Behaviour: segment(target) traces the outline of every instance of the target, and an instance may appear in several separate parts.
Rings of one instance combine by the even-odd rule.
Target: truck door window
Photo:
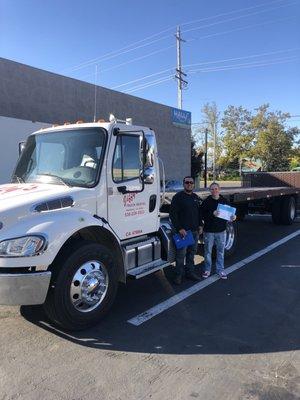
[[[140,136],[134,135],[118,135],[117,141],[113,159],[113,170],[112,168],[113,180],[116,182],[126,181],[140,178],[140,172],[142,168],[141,154],[141,141]]]

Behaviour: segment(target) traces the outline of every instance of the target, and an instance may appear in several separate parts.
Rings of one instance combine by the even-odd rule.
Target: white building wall
[[[4,117],[0,116],[0,184],[10,182],[11,176],[15,166],[17,159],[18,161],[19,152],[18,148],[19,142],[25,141],[29,134],[44,127],[49,127],[50,125],[45,123],[28,121],[14,118]]]

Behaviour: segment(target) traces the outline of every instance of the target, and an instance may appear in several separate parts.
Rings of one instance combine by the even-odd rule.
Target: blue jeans
[[[186,272],[187,274],[190,273],[194,272],[194,257],[197,251],[198,246],[199,234],[199,233],[195,231],[193,232],[192,232],[195,243],[192,245],[181,249],[177,249],[176,252],[176,258],[175,271],[176,275],[181,276]],[[184,258],[186,262],[185,266],[184,264]]]
[[[214,243],[216,246],[216,272],[219,273],[224,270],[224,251],[225,247],[226,231],[222,231],[224,232],[219,232],[215,233],[211,232],[204,232],[204,255],[205,267],[205,271],[211,272],[212,262],[212,250]]]

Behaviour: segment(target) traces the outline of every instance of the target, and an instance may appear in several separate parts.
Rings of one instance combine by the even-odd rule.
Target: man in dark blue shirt
[[[176,250],[176,269],[174,283],[177,284],[181,284],[183,275],[185,273],[187,278],[195,281],[201,280],[200,279],[194,270],[194,257],[197,251],[199,235],[202,230],[202,215],[200,206],[201,202],[200,198],[193,192],[194,188],[194,179],[190,176],[186,176],[183,180],[184,190],[177,193],[172,200],[170,210],[170,218],[174,228],[182,237],[186,236],[188,229],[192,232],[195,243],[194,244],[184,248]],[[186,259],[186,265],[184,265],[184,259]]]

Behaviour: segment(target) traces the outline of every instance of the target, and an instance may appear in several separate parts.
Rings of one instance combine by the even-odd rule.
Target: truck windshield
[[[85,128],[83,129],[72,129],[32,135],[27,140],[26,145],[17,164],[12,180],[15,182],[41,182],[59,184],[66,184],[70,186],[92,187],[95,186],[102,162],[104,150],[106,135],[104,130],[100,128]]]

